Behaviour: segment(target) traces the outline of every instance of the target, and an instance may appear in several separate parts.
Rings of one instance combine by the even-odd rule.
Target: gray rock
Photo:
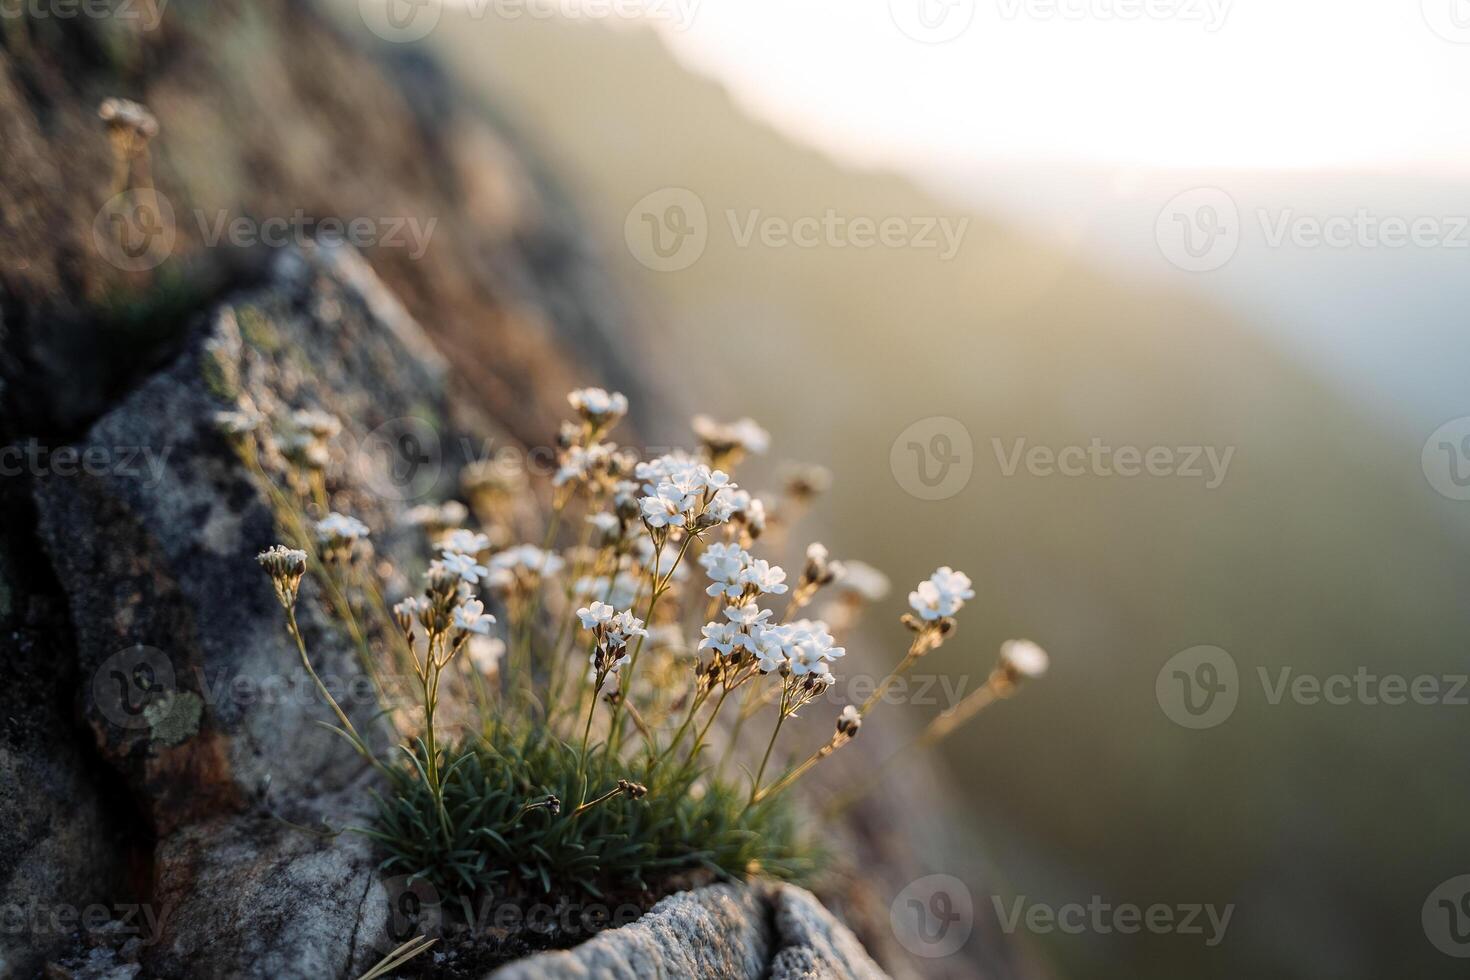
[[[365,765],[344,740],[320,725],[334,718],[307,679],[267,579],[252,558],[279,537],[267,496],[214,426],[213,415],[244,397],[272,414],[311,406],[343,419],[341,469],[352,510],[376,529],[375,546],[407,568],[424,561],[422,535],[402,528],[405,509],[454,485],[443,449],[463,436],[479,446],[495,434],[448,429],[442,364],[431,346],[356,255],[343,248],[283,254],[268,284],[226,302],[203,322],[181,356],[99,420],[76,448],[108,464],[75,476],[48,475],[35,484],[40,538],[71,605],[85,716],[102,750],[142,805],[158,837],[151,909],[158,932],[146,936],[142,956],[151,976],[322,977],[366,967],[392,948],[380,938],[387,902],[363,911],[381,891],[368,842],[354,833],[327,838],[295,827],[367,823]],[[385,756],[388,736],[352,641],[323,615],[309,579],[299,612],[315,665],[363,732],[376,732]],[[436,443],[428,480],[395,481],[392,457],[366,450],[376,428],[397,434],[407,418]]]
[[[805,978],[857,978],[861,980],[884,980],[885,976],[846,927],[836,920],[809,892],[791,885],[716,885],[667,897],[634,924],[606,932],[572,950],[540,954],[495,971],[487,980],[583,980],[587,978],[635,980],[652,977],[794,980]]]

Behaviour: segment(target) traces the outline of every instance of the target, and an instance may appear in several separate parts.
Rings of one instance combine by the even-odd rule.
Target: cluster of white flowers
[[[599,387],[590,387],[572,391],[568,396],[568,401],[572,408],[586,421],[598,427],[606,427],[626,415],[629,405],[626,396],[620,393],[611,393]]]
[[[565,566],[565,561],[561,556],[529,544],[521,544],[492,555],[489,560],[486,578],[492,588],[507,590],[520,586],[533,586],[538,579],[558,574]]]
[[[482,533],[460,528],[449,532],[440,538],[438,546],[443,554],[455,554],[475,557],[490,549],[491,542],[488,536]]]
[[[733,514],[733,508],[723,502],[713,506],[722,492],[732,492],[738,489],[726,473],[679,452],[637,464],[635,474],[643,483],[643,495],[640,504],[643,519],[650,528],[682,527],[692,530],[727,522]]]
[[[693,431],[714,457],[720,457],[736,450],[753,454],[763,454],[769,449],[770,434],[753,420],[747,417],[733,423],[721,423],[706,415],[701,414],[693,417],[691,424]]]
[[[424,504],[413,507],[404,514],[403,521],[410,526],[421,527],[431,534],[448,529],[462,526],[468,517],[468,509],[458,501],[451,500],[439,505]]]
[[[596,599],[617,607],[630,607],[636,599],[642,586],[642,577],[630,569],[622,569],[612,576],[582,576],[574,585],[574,597],[580,600],[589,600]]]
[[[728,658],[738,651],[749,651],[757,660],[762,674],[778,673],[802,678],[811,675],[829,684],[833,681],[827,664],[845,655],[845,649],[836,645],[826,623],[818,620],[803,619],[777,625],[769,623],[772,612],[752,604],[727,607],[724,612],[726,622],[714,621],[703,626],[700,650],[710,650]]]
[[[934,621],[953,616],[962,608],[965,602],[975,596],[971,581],[965,574],[945,566],[940,568],[928,579],[922,582],[909,595],[909,605],[924,621]]]
[[[780,566],[773,565],[764,559],[757,559],[736,544],[715,543],[710,545],[699,559],[712,583],[705,591],[711,597],[722,596],[733,599],[748,599],[762,595],[780,595],[787,592],[786,573]]]
[[[579,609],[577,614],[583,628],[593,633],[597,649],[589,656],[594,670],[598,675],[616,672],[631,659],[627,652],[628,642],[636,637],[645,637],[649,634],[642,620],[636,617],[631,610],[617,611],[612,605],[595,600],[590,606]]]

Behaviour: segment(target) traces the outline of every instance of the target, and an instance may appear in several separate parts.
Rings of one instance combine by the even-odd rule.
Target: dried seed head
[[[257,555],[257,561],[271,578],[279,601],[288,609],[293,607],[297,597],[301,580],[306,570],[307,556],[304,551],[293,549],[278,544]]]
[[[146,107],[136,101],[113,97],[104,100],[99,107],[98,116],[108,125],[109,129],[131,132],[145,140],[150,140],[157,134],[159,126],[156,119]]]
[[[1029,640],[1007,640],[1001,647],[998,670],[1009,685],[1014,686],[1025,680],[1035,680],[1044,676],[1049,666],[1049,656],[1040,646]]]
[[[647,795],[647,787],[642,784],[629,781],[621,778],[618,782],[618,788],[627,798],[636,800],[640,799]]]

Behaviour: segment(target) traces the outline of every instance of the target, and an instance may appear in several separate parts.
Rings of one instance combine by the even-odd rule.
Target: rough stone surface
[[[746,886],[716,885],[667,897],[634,924],[602,934],[570,951],[541,954],[495,971],[487,980],[641,980],[648,977],[717,978],[724,980],[803,980],[807,978],[854,978],[858,980],[884,980],[886,974],[868,957],[855,937],[808,892],[795,886],[755,884]]]

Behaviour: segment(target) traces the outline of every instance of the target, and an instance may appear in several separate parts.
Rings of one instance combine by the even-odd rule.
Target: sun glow
[[[1350,167],[1455,170],[1470,161],[1470,120],[1454,103],[1470,82],[1470,45],[1470,17],[1454,19],[1452,5],[1467,0],[1268,0],[781,0],[646,0],[656,24],[683,61],[725,81],[745,106],[790,133],[857,162],[908,168],[1033,161],[1179,167],[1305,168]]]

